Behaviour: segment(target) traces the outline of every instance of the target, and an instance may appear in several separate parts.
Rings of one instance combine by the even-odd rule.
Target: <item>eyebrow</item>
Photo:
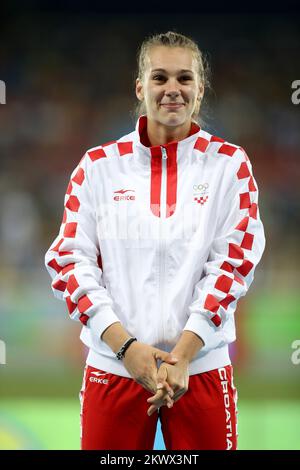
[[[162,68],[159,68],[151,70],[151,73],[156,72],[162,72],[166,73],[168,72],[164,69]],[[178,72],[181,73],[189,73],[193,74],[193,71],[188,69],[182,69]]]

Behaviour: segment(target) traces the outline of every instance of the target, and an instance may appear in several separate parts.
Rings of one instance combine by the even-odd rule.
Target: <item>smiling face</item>
[[[204,89],[203,85],[200,81],[197,69],[197,62],[191,50],[187,48],[162,46],[154,46],[149,51],[146,58],[144,75],[136,80],[136,94],[139,100],[144,101],[146,109],[148,120],[154,123],[168,127],[178,127],[190,124],[193,114],[203,96]]]

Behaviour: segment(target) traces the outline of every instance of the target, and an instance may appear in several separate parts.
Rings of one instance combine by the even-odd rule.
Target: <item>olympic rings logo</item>
[[[209,185],[208,183],[203,183],[205,184],[193,185],[193,189],[196,191],[203,191],[207,189],[208,189]]]

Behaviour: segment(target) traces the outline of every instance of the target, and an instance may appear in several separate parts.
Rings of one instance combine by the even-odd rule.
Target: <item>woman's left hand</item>
[[[166,404],[166,397],[167,395],[171,396],[174,403],[180,399],[188,390],[189,378],[189,374],[188,370],[189,362],[188,360],[180,359],[175,365],[171,365],[164,362],[161,364],[157,374],[157,380],[158,390],[155,395],[146,401],[151,404],[147,412],[149,416],[154,413],[157,409]],[[171,388],[173,391],[173,397],[171,393]]]

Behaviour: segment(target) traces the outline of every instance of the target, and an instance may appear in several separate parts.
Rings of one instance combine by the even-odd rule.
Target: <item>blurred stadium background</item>
[[[63,199],[69,177],[86,149],[121,136],[133,128],[135,61],[137,47],[146,35],[174,29],[195,39],[208,57],[212,73],[212,91],[207,94],[204,128],[245,148],[252,162],[260,191],[260,209],[266,232],[267,246],[250,291],[240,302],[236,313],[238,340],[230,349],[239,396],[239,449],[300,449],[300,365],[292,362],[293,342],[300,339],[299,244],[300,182],[300,106],[293,105],[291,83],[299,78],[300,28],[295,16],[274,14],[181,14],[113,14],[81,6],[79,1],[73,3],[74,10],[52,8],[45,1],[43,10],[11,8],[3,13],[0,35],[0,77],[7,85],[7,105],[0,105],[0,280],[0,339],[6,343],[6,365],[0,365],[0,449],[79,449],[79,394],[86,352],[79,339],[80,325],[69,320],[66,307],[52,296],[49,277],[44,267],[44,254],[57,233],[63,214]],[[164,448],[159,427],[154,448]]]

